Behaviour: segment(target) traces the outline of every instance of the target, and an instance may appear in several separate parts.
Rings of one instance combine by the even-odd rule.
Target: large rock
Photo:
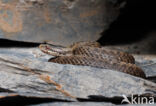
[[[129,96],[133,94],[140,95],[145,94],[149,94],[155,96],[156,88],[156,84],[141,78],[139,78],[123,73],[111,70],[95,68],[87,66],[62,65],[60,64],[46,62],[51,57],[47,55],[42,53],[41,53],[39,49],[37,48],[24,49],[16,48],[9,49],[5,48],[0,48],[0,69],[1,67],[0,76],[0,88],[4,90],[1,91],[7,90],[4,92],[11,91],[18,95],[23,96],[30,97],[49,98],[72,101],[77,101],[77,98],[82,99],[90,99],[98,97],[107,98],[122,97],[122,95]],[[156,57],[155,60],[152,61],[156,61]]]
[[[82,102],[78,102],[66,103],[62,102],[64,103],[61,102],[59,103],[46,103],[38,105],[40,106],[116,106],[110,103],[98,102],[85,102],[87,103]],[[39,106],[37,105],[31,105],[34,106]]]
[[[91,41],[95,41],[101,36],[100,33],[108,28],[111,22],[116,19],[119,14],[119,12],[120,8],[124,6],[126,0],[122,0],[124,1],[122,2],[119,0],[84,0],[71,0],[0,0],[0,38],[4,38],[23,41],[37,42],[52,41],[56,43],[62,44],[65,45],[73,43],[73,42],[90,40]]]

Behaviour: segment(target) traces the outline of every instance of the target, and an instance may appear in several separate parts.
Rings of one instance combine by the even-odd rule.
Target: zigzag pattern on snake
[[[55,45],[41,44],[39,47],[42,52],[55,56],[56,56],[55,58],[51,58],[49,61],[49,62],[53,62],[61,64],[69,64],[86,66],[90,66],[94,67],[101,68],[109,69],[122,72],[135,76],[145,78],[145,74],[142,69],[135,65],[135,60],[133,56],[127,53],[121,51],[113,50],[103,47],[98,43],[96,42],[78,42],[68,47],[66,47]]]

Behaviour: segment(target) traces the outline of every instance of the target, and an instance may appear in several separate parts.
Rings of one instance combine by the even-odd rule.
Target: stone
[[[37,42],[50,42],[50,41],[64,45],[68,45],[78,41],[95,41],[101,37],[101,32],[105,31],[109,26],[118,16],[120,12],[120,9],[123,8],[123,7],[127,0],[123,0],[121,3],[120,0],[84,0],[70,0],[16,0],[12,1],[6,0],[0,0],[0,38],[7,39],[22,41]]]
[[[116,106],[110,103],[98,102],[97,103],[95,102],[84,102],[86,103],[82,102],[75,102],[69,103],[62,102],[58,103],[44,103],[39,105],[42,106]],[[39,106],[37,105],[31,105],[34,106]]]
[[[21,96],[29,97],[44,98],[49,98],[69,101],[94,100],[95,102],[94,98],[107,98],[109,101],[109,98],[116,98],[118,97],[123,98],[122,96],[124,95],[128,97],[133,94],[137,95],[148,94],[151,96],[155,96],[156,84],[150,81],[123,73],[111,70],[105,69],[95,68],[87,66],[64,65],[60,64],[52,63],[46,61],[52,56],[44,54],[37,48],[0,48],[0,69],[1,67],[0,76],[0,88],[10,91],[17,94]],[[152,66],[148,66],[149,69]],[[148,73],[145,74],[147,74],[148,77]]]

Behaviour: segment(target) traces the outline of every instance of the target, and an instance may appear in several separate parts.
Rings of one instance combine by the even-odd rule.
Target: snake
[[[115,50],[102,46],[97,42],[76,42],[69,46],[65,47],[60,45],[52,44],[40,44],[39,47],[41,51],[47,54],[54,56],[54,57],[49,59],[48,61],[60,64],[68,64],[85,66],[89,66],[99,68],[108,69],[121,72],[132,75],[137,77],[146,78],[146,76],[143,70],[135,64],[135,58],[130,54],[129,53],[117,50]]]

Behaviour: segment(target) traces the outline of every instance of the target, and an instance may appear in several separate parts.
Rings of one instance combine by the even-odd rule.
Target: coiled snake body
[[[53,62],[61,64],[68,64],[79,65],[96,67],[101,68],[110,69],[122,72],[133,75],[139,77],[145,78],[145,74],[142,69],[136,66],[135,64],[135,60],[133,56],[127,53],[119,51],[103,48],[99,43],[95,42],[78,42],[68,47],[64,47],[56,45],[41,44],[39,47],[42,52],[55,56],[55,58],[51,58],[49,61],[49,62]]]

